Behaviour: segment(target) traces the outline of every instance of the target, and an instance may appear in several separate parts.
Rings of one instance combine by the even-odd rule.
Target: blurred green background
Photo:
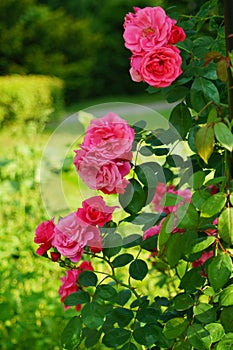
[[[94,104],[113,101],[125,101],[139,103],[151,103],[156,97],[147,95],[144,84],[133,83],[128,74],[130,52],[124,48],[122,36],[124,15],[135,6],[141,7],[162,5],[166,8],[178,4],[174,1],[130,0],[65,0],[0,0],[0,7],[0,181],[0,235],[1,239],[0,250],[0,350],[43,350],[60,350],[58,338],[73,311],[64,312],[57,293],[60,283],[59,279],[63,273],[56,265],[35,255],[36,246],[33,242],[35,228],[42,221],[48,219],[41,199],[39,177],[40,162],[44,147],[55,127],[64,117],[74,112]],[[67,191],[74,193],[75,189],[74,171],[71,163],[67,162],[63,178]],[[179,8],[173,10],[192,13],[203,1],[179,1]],[[163,108],[166,116],[168,107]]]

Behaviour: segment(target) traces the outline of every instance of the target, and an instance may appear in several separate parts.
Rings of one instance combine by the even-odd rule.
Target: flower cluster
[[[124,32],[123,36],[125,41],[125,47],[132,51],[130,75],[133,81],[138,82],[143,81],[156,88],[168,87],[182,72],[181,67],[182,61],[179,49],[174,45],[184,40],[186,36],[182,28],[176,25],[176,20],[170,18],[161,7],[146,7],[142,9],[134,6],[134,13],[128,13],[125,18],[124,25]]]
[[[88,270],[93,271],[93,268],[91,263],[87,261],[83,261],[78,268],[66,271],[66,275],[60,279],[62,283],[58,291],[59,294],[61,299],[61,302],[64,303],[64,300],[71,294],[78,291],[79,289],[78,281],[78,277],[82,271]],[[81,308],[81,304],[77,304],[79,305],[76,305],[76,309],[78,312]],[[65,309],[67,309],[70,307],[64,305]]]
[[[101,190],[104,194],[124,193],[128,180],[124,178],[129,172],[131,167],[129,162],[132,158],[132,154],[131,150],[134,139],[134,131],[127,123],[127,122],[114,113],[111,112],[101,118],[92,120],[86,132],[83,143],[80,145],[81,149],[76,151],[74,162],[79,175],[89,188],[96,190]]]
[[[51,248],[55,248],[55,252],[51,252],[51,258],[53,261],[59,260],[60,254],[74,262],[78,262],[81,258],[85,247],[89,247],[94,252],[100,252],[102,249],[102,241],[99,229],[98,227],[101,227],[112,219],[112,214],[116,207],[117,206],[107,206],[102,197],[100,196],[95,196],[83,201],[82,206],[83,207],[59,220],[59,222],[55,225],[53,219],[49,221],[45,221],[38,225],[34,242],[40,245],[36,252],[40,255],[44,255]]]

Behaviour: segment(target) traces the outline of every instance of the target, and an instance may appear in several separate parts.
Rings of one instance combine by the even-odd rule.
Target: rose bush
[[[168,128],[147,129],[144,120],[129,126],[120,116],[112,112],[102,118],[92,120],[82,143],[76,152],[74,163],[79,175],[90,189],[99,190],[108,195],[117,194],[118,202],[116,206],[107,206],[100,195],[83,200],[83,207],[61,219],[55,225],[53,220],[40,224],[36,230],[35,242],[41,245],[37,253],[57,262],[67,271],[59,291],[64,307],[74,307],[78,311],[68,323],[62,334],[61,345],[63,349],[73,349],[83,345],[87,348],[94,348],[98,342],[109,348],[125,350],[145,349],[198,350],[230,350],[233,345],[232,254],[233,236],[233,169],[232,164],[233,136],[232,132],[233,106],[232,74],[233,70],[233,50],[230,14],[233,9],[230,1],[225,0],[225,21],[218,0],[209,0],[202,6],[196,16],[169,17],[161,7],[134,8],[134,12],[126,15],[124,25],[125,46],[132,51],[131,72],[133,80],[149,82],[148,92],[153,93],[159,90],[169,102],[177,102],[170,115]],[[185,144],[188,150],[188,156],[173,154],[172,150],[179,144]],[[121,209],[120,220],[114,211],[118,205]],[[85,260],[78,268],[76,264],[81,259]],[[98,269],[94,266],[97,260],[101,262]],[[150,157],[141,163],[141,156]],[[162,172],[164,181],[160,181]]]

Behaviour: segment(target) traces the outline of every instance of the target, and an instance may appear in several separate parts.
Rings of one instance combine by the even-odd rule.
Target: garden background
[[[122,37],[124,16],[135,6],[177,6],[177,11],[194,14],[204,1],[179,1],[178,5],[173,1],[134,0],[124,1],[68,0],[64,2],[56,0],[39,1],[33,0],[1,0],[0,5],[0,137],[0,199],[1,203],[0,226],[1,243],[0,250],[0,349],[59,349],[58,337],[70,317],[70,311],[64,312],[57,293],[61,271],[50,263],[35,255],[34,231],[39,222],[48,218],[41,199],[39,177],[40,160],[46,142],[62,118],[88,106],[109,101],[126,101],[144,104],[155,102],[155,96],[146,94],[144,84],[133,84],[129,77],[129,53],[124,47]],[[71,162],[68,156],[62,171],[63,180],[67,190],[72,193],[76,183],[76,176]],[[60,172],[60,164],[52,163],[51,172]],[[164,105],[162,114],[166,115],[168,107]],[[162,98],[156,96],[157,102]]]

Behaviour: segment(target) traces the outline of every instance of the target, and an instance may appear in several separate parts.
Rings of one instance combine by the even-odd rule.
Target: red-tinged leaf
[[[210,157],[213,152],[214,148],[214,140],[215,142],[214,135],[214,130],[212,126],[206,126],[202,127],[197,131],[195,141],[195,146],[199,155],[204,161],[207,164]]]
[[[220,53],[215,51],[210,51],[212,52],[209,52],[205,55],[204,60],[204,66],[207,66],[210,62],[216,60],[214,59],[219,59],[223,57]]]

